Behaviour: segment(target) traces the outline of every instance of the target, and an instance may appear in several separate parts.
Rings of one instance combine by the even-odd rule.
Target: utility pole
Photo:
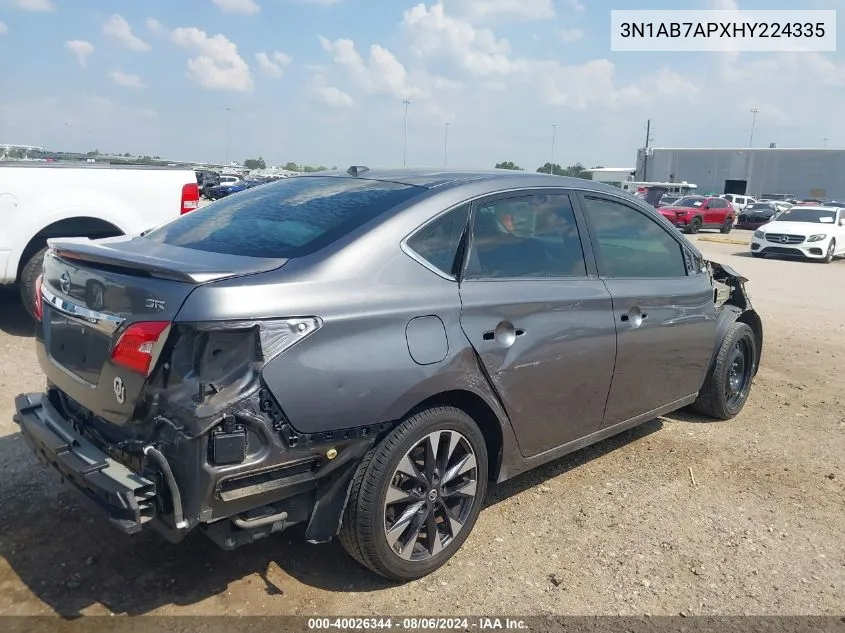
[[[650,145],[651,138],[650,127],[650,120],[651,119],[647,120],[646,137],[643,159],[643,181],[648,182],[647,174],[648,158],[648,152]]]
[[[226,117],[226,164],[227,166],[231,164],[230,155],[230,114],[231,110],[228,106],[226,109],[225,107]]]
[[[756,108],[752,108],[750,111],[753,116],[749,144],[749,148],[753,147],[753,141],[757,115],[760,113],[760,110]]]
[[[826,136],[823,140],[823,147],[825,148],[827,147],[827,143],[828,139]]]
[[[448,160],[448,134],[450,123],[446,121],[445,126],[444,133],[444,167],[447,166]]]
[[[403,166],[407,166],[407,135],[408,113],[408,107],[412,101],[405,99],[401,102],[405,105],[404,124],[404,135],[403,158]]]
[[[551,159],[549,171],[549,174],[553,174],[553,170],[555,157],[555,151],[556,131],[559,125],[555,123],[556,124],[552,124],[552,132],[551,155]]]

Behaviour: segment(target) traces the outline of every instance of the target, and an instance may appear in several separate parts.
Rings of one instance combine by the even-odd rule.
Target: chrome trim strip
[[[62,298],[56,295],[47,288],[46,284],[42,283],[41,292],[43,300],[63,315],[77,319],[108,335],[112,335],[120,326],[125,320],[124,318],[100,312],[95,311]]]

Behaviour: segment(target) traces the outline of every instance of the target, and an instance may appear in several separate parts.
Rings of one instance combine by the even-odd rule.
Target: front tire
[[[831,239],[825,258],[823,260],[824,263],[830,263],[833,261],[836,248],[836,243],[835,239]]]
[[[757,343],[752,330],[746,323],[736,322],[731,325],[720,346],[715,361],[693,406],[696,411],[713,418],[725,420],[731,419],[740,413],[748,397],[756,370],[757,354]]]
[[[34,310],[35,304],[36,281],[42,271],[44,256],[48,249],[44,247],[31,256],[22,267],[19,282],[19,288],[22,304],[25,309],[34,320],[35,316]]]
[[[381,576],[398,581],[409,581],[425,576],[440,567],[456,553],[470,533],[483,506],[488,474],[488,459],[483,435],[471,417],[462,410],[452,407],[434,407],[422,411],[408,418],[368,452],[355,474],[339,535],[342,546],[358,562]]]
[[[701,218],[693,218],[686,228],[685,232],[689,234],[696,234],[700,231],[702,224]]]

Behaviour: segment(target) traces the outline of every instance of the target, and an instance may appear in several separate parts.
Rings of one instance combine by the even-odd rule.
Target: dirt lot
[[[845,260],[829,265],[748,258],[742,246],[700,241],[703,252],[746,273],[755,307],[763,314],[766,333],[763,364],[744,414],[731,422],[713,423],[680,411],[494,488],[471,538],[450,564],[426,579],[402,586],[378,580],[356,566],[337,545],[307,546],[293,531],[228,554],[198,536],[177,547],[150,535],[128,538],[113,530],[29,452],[11,419],[15,393],[40,389],[43,382],[33,356],[29,325],[12,293],[0,293],[0,511],[0,614],[86,613],[231,614],[539,614],[839,614],[845,612],[845,468]]]

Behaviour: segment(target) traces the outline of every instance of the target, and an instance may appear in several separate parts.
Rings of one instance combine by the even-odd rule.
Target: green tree
[[[97,149],[96,149],[86,153],[86,156],[98,156],[100,155],[100,151]]]
[[[590,179],[590,174],[586,171],[586,168],[579,162],[564,168],[557,164],[552,165],[548,162],[537,169],[537,173],[552,173],[555,175],[581,178],[586,179]]]
[[[299,171],[299,167],[296,163],[292,162],[289,162],[285,164],[284,169],[288,171]]]
[[[258,158],[250,158],[244,161],[244,167],[251,170],[254,169],[266,169],[266,164],[262,156]]]
[[[494,169],[518,170],[524,170],[512,161],[505,161],[496,164]]]

